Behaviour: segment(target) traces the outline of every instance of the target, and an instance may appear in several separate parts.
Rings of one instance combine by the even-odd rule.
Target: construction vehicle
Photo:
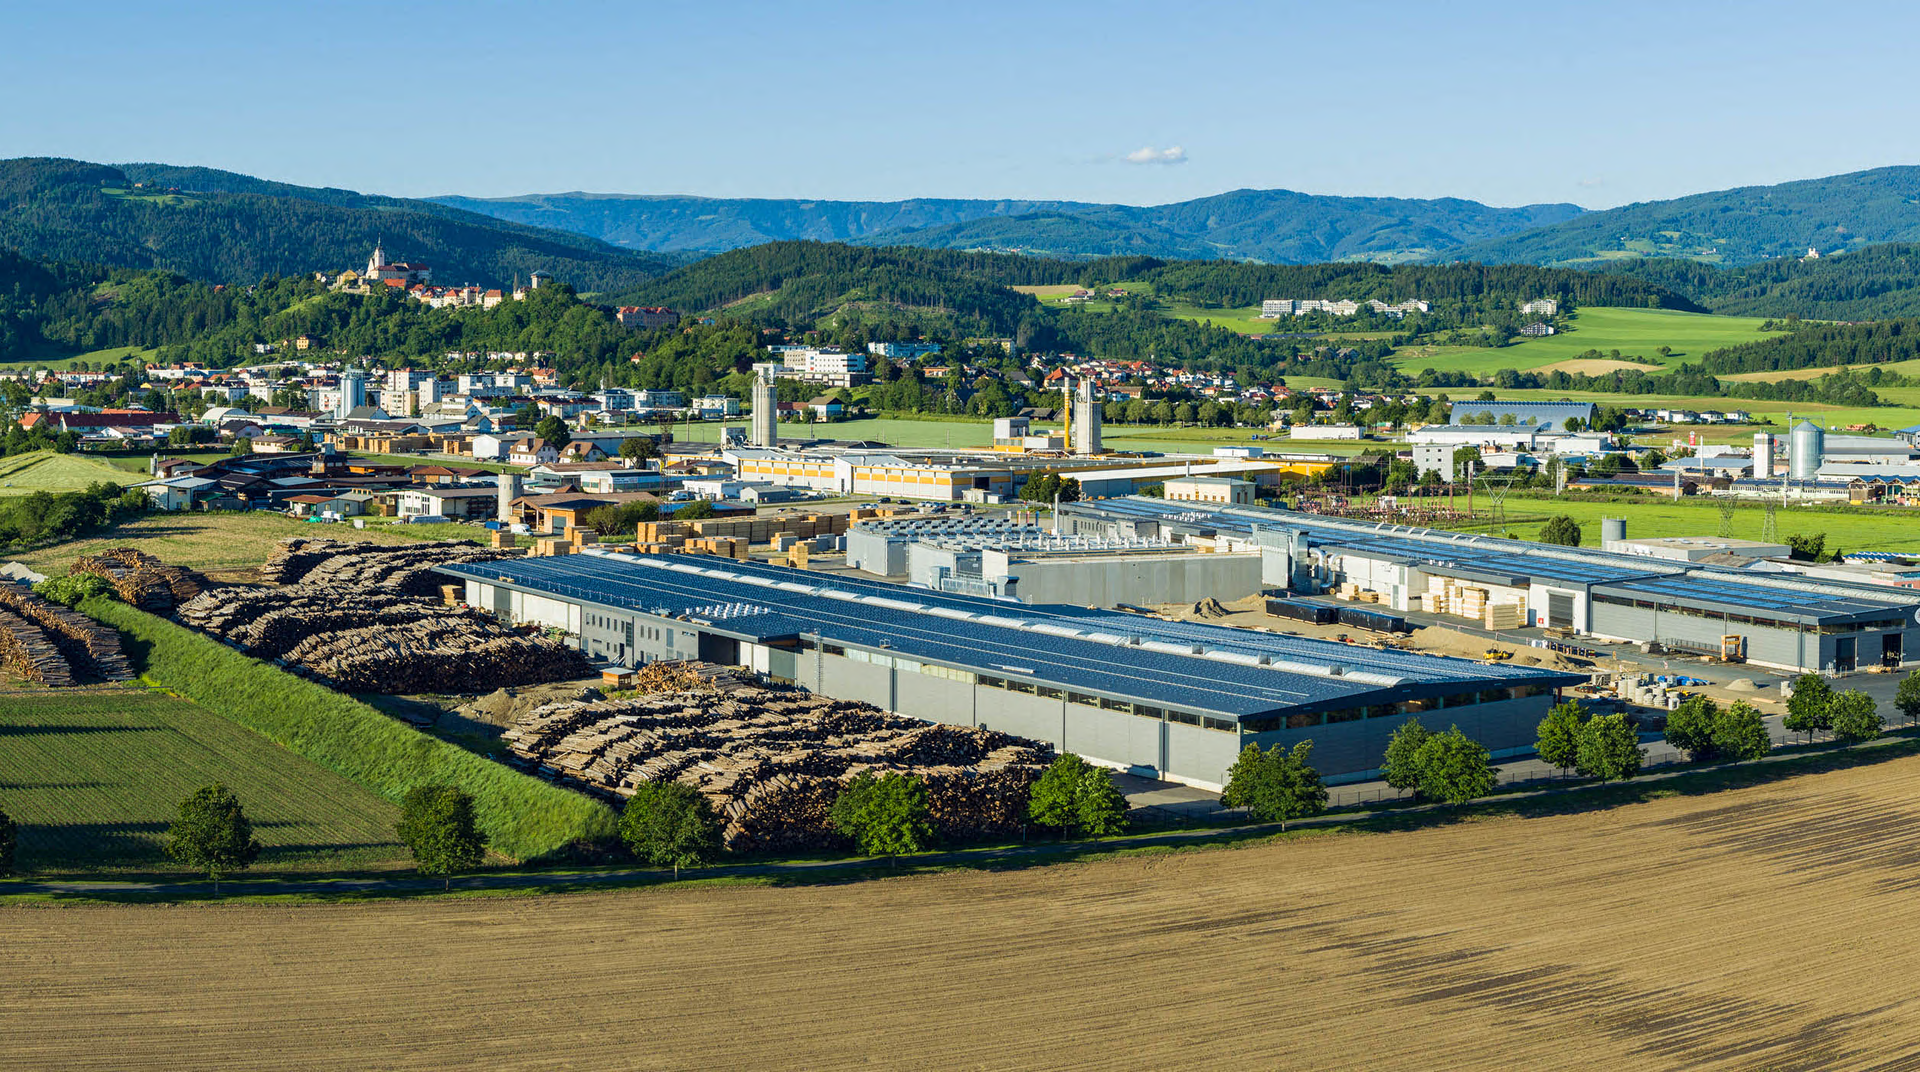
[[[1490,648],[1483,653],[1483,660],[1491,662],[1503,662],[1513,658],[1513,652],[1504,649]]]

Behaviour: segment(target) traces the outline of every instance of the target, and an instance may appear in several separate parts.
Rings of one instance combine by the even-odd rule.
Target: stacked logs
[[[964,841],[1019,830],[1031,785],[1052,758],[1047,744],[982,729],[920,722],[860,703],[800,693],[744,688],[725,693],[695,691],[549,705],[536,709],[502,735],[510,750],[536,765],[541,775],[628,797],[643,783],[673,779],[696,786],[707,796],[724,824],[722,839],[731,852],[826,848],[838,842],[828,815],[844,784],[860,773],[908,772],[927,782],[932,821],[943,837]]]
[[[33,626],[53,645],[69,670],[69,681],[86,678],[110,681],[132,680],[135,675],[122,649],[118,632],[68,608],[44,599],[16,586],[0,584],[0,608]]]
[[[206,578],[193,571],[179,566],[168,566],[153,556],[132,548],[117,548],[78,559],[69,570],[70,574],[92,573],[108,580],[122,600],[141,609],[163,614],[171,613],[176,606],[199,595],[206,588]]]
[[[518,555],[516,550],[483,548],[469,541],[451,540],[388,546],[295,537],[283,540],[259,571],[263,580],[277,585],[298,584],[420,596],[435,596],[444,578],[432,572],[435,566],[491,561]]]
[[[75,682],[66,658],[38,625],[8,610],[0,609],[0,671],[15,679],[55,687],[72,686]]]
[[[578,651],[548,639],[514,630],[472,608],[453,608],[432,600],[393,592],[364,572],[359,581],[369,587],[331,587],[308,581],[280,588],[231,587],[208,592],[178,608],[177,617],[186,624],[230,642],[256,657],[283,661],[289,668],[345,691],[387,693],[479,693],[503,687],[578,678],[591,673],[591,665]]]

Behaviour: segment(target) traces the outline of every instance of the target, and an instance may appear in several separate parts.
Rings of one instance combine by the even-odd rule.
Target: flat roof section
[[[1911,618],[1913,607],[1821,591],[1810,584],[1793,588],[1741,581],[1728,575],[1691,572],[1686,575],[1648,578],[1594,588],[1595,594],[1647,599],[1682,607],[1711,612],[1749,612],[1810,625]]]
[[[715,559],[710,567],[694,556],[663,558],[585,554],[439,567],[447,575],[662,617],[689,619],[716,633],[762,642],[806,636],[987,673],[1236,719],[1284,710],[1328,710],[1485,688],[1531,684],[1549,687],[1577,683],[1585,677],[1523,667],[1500,667],[1316,641],[1279,646],[1279,657],[1267,649],[1272,642],[1302,639],[1104,612],[1006,603],[809,574],[804,571]]]

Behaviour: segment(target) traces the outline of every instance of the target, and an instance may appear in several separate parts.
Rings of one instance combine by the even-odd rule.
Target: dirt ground
[[[1920,1067],[1920,932],[1900,922],[1920,884],[1920,757],[1712,795],[1665,798],[1593,813],[1483,820],[1405,833],[1337,836],[993,874],[954,873],[819,888],[707,887],[541,898],[424,901],[346,906],[0,908],[0,1056],[9,1070],[156,1067],[392,1068],[928,1068],[1807,1069]]]

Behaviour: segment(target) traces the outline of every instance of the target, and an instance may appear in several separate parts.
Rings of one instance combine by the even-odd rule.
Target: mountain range
[[[429,202],[278,183],[214,169],[153,164],[104,165],[58,158],[0,159],[0,246],[39,260],[88,262],[127,268],[161,268],[211,282],[254,282],[262,277],[361,267],[375,244],[383,241],[392,258],[432,264],[439,282],[505,286],[542,268],[582,290],[625,290],[686,261],[683,255],[623,249],[575,233],[529,227]]]
[[[718,252],[771,241],[802,239],[872,245],[986,250],[1061,257],[1137,254],[1161,257],[1308,263],[1348,260],[1411,261],[1576,217],[1583,211],[1571,203],[1498,208],[1458,198],[1427,200],[1322,196],[1283,190],[1240,190],[1156,207],[1062,201],[921,199],[890,202],[818,201],[571,193],[492,199],[447,196],[430,199],[444,205],[528,225],[574,231],[620,246],[646,250]]]
[[[1750,186],[1596,211],[1565,203],[1499,208],[1461,199],[1420,200],[1313,195],[1284,190],[1242,190],[1160,206],[1005,200],[815,201],[569,193],[494,199],[439,197],[438,203],[523,224],[575,231],[625,248],[714,252],[770,241],[797,239],[1008,252],[1071,258],[1138,254],[1173,259],[1232,259],[1277,263],[1451,261],[1572,265],[1629,258],[1677,258],[1735,267],[1816,250],[1824,254],[1880,243],[1920,241],[1920,167],[1898,166],[1766,186]]]

